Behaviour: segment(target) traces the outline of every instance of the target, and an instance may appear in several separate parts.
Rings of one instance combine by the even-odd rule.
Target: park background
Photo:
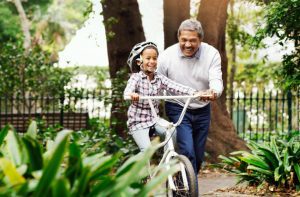
[[[202,23],[205,33],[204,41],[216,47],[221,52],[223,77],[226,88],[221,98],[212,104],[212,124],[207,145],[207,160],[211,162],[220,161],[218,155],[226,155],[235,150],[247,150],[246,144],[253,141],[259,143],[271,141],[271,137],[283,138],[299,130],[299,6],[299,0],[231,1],[204,0],[200,1],[145,1],[114,1],[48,0],[40,1],[30,0],[26,1],[16,0],[11,1],[1,0],[0,5],[1,17],[0,24],[1,54],[1,76],[0,85],[1,127],[9,123],[18,131],[25,132],[31,120],[36,120],[36,130],[41,136],[42,141],[56,137],[56,131],[66,128],[82,131],[76,133],[83,135],[87,143],[84,149],[102,151],[111,154],[122,154],[120,164],[138,151],[126,131],[126,111],[128,104],[122,100],[122,92],[129,76],[126,60],[132,45],[144,40],[152,40],[158,44],[160,51],[176,42],[176,31],[181,21],[190,17],[198,18]],[[295,173],[300,173],[295,166]]]

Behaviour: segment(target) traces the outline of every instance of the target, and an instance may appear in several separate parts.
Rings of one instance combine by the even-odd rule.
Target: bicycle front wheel
[[[190,161],[186,156],[182,155],[178,155],[174,157],[174,158],[178,159],[179,163],[181,163],[184,167],[185,174],[182,170],[181,170],[176,173],[172,176],[172,180],[173,180],[175,186],[175,190],[170,189],[170,185],[167,181],[167,196],[171,197],[176,196],[181,197],[179,196],[190,197],[197,197],[198,193],[196,185],[196,178],[193,167]],[[186,179],[188,184],[188,188],[184,186],[184,174],[186,175]]]

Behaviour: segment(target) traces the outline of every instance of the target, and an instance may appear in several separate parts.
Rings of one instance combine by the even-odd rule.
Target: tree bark
[[[163,5],[164,13],[164,44],[165,48],[166,48],[177,42],[177,31],[180,24],[183,20],[190,18],[190,0],[164,0],[164,7]]]
[[[233,124],[229,116],[226,106],[227,65],[228,63],[225,46],[225,34],[227,15],[227,8],[229,0],[202,0],[200,4],[199,11],[197,19],[201,22],[205,33],[204,37],[204,41],[210,44],[220,51],[222,62],[222,70],[223,76],[224,90],[222,96],[216,101],[212,103],[212,114],[211,125],[208,140],[206,146],[206,152],[211,156],[207,159],[212,162],[218,162],[218,155],[226,155],[231,152],[237,150],[243,150],[247,149],[243,140],[239,138],[236,132]]]
[[[13,2],[18,12],[20,20],[23,33],[24,37],[24,42],[23,44],[25,51],[28,51],[31,45],[31,40],[30,27],[30,23],[23,8],[22,4],[20,0],[14,0],[11,2]]]
[[[109,70],[110,76],[112,80],[112,96],[111,123],[111,127],[121,136],[125,136],[126,124],[125,124],[127,119],[126,112],[127,108],[124,104],[122,96],[123,91],[126,84],[128,77],[128,75],[119,75],[118,72],[125,68],[128,73],[128,67],[126,63],[128,56],[133,46],[139,42],[144,41],[145,39],[144,33],[142,25],[141,15],[139,11],[137,0],[102,0],[101,2],[103,9],[104,23],[106,32],[109,64]]]

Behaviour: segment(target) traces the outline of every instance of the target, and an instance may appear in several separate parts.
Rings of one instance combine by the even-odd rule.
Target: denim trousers
[[[146,128],[140,129],[132,131],[131,132],[132,136],[139,148],[141,152],[142,152],[151,145],[149,134],[150,127],[148,127]],[[161,118],[159,118],[158,123],[154,124],[155,132],[157,134],[162,137],[164,137],[164,136],[166,129],[164,126],[165,125],[169,122]]]
[[[203,158],[204,160],[205,144],[207,139],[210,122],[210,103],[202,108],[194,109],[188,109],[180,125],[176,128],[177,132],[176,141],[177,139],[177,148],[178,148],[177,152],[188,157],[192,164],[195,171],[196,177],[200,169]],[[165,102],[165,107],[166,113],[171,122],[177,122],[182,111],[183,107],[177,104],[169,102]]]

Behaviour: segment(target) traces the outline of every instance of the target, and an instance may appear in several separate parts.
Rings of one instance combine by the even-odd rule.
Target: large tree
[[[210,128],[209,137],[207,144],[207,151],[210,155],[212,161],[216,161],[218,155],[223,154],[227,154],[235,150],[245,149],[245,142],[238,137],[232,122],[227,111],[226,107],[227,73],[227,58],[225,46],[225,34],[227,15],[227,8],[229,0],[225,0],[221,1],[217,0],[202,0],[200,4],[199,10],[197,18],[202,23],[205,34],[204,41],[210,44],[219,50],[222,60],[222,70],[223,76],[224,90],[221,98],[214,102],[212,102],[212,123]]]
[[[118,132],[122,136],[124,136],[124,131],[127,126],[123,124],[127,118],[126,116],[124,103],[121,96],[123,91],[121,83],[127,80],[126,76],[119,76],[117,72],[127,68],[126,64],[127,58],[132,47],[137,43],[145,40],[144,32],[143,30],[141,16],[138,5],[137,0],[105,0],[101,1],[103,9],[104,23],[106,32],[109,64],[109,70],[110,76],[113,81],[112,86],[113,91],[112,94],[113,96],[111,102],[112,102],[111,117],[111,124]]]
[[[177,30],[181,22],[186,19],[190,18],[190,0],[164,0],[164,7],[163,5],[164,13],[164,45],[166,49],[168,47],[175,43],[177,39]]]
[[[234,126],[230,118],[226,108],[226,97],[227,75],[227,59],[225,47],[225,32],[227,17],[227,8],[229,0],[220,1],[218,0],[201,0],[197,18],[202,24],[205,34],[204,41],[212,45],[219,50],[222,60],[222,68],[224,85],[225,89],[220,99],[212,103],[212,123],[209,134],[206,151],[210,154],[210,161],[215,162],[219,154],[226,154],[234,150],[245,149],[244,141],[237,136]],[[180,23],[183,20],[190,17],[183,17],[179,22],[177,17],[181,16],[182,10],[175,7],[179,5],[177,1],[164,1],[168,3],[164,5],[165,16],[173,16],[175,21],[177,21],[177,25],[169,25],[170,20],[164,20],[164,29],[170,33],[168,35],[165,31],[165,39],[167,38],[168,42],[166,46],[178,42],[177,37],[174,37],[174,33],[176,33]]]

